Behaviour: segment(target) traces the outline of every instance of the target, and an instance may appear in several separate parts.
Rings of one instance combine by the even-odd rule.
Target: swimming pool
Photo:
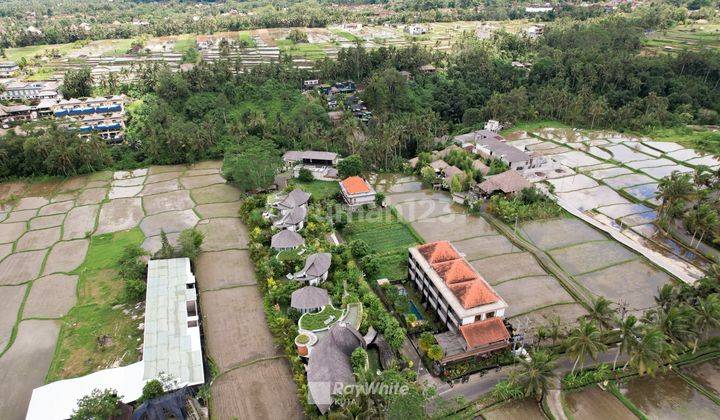
[[[418,309],[415,304],[411,299],[410,301],[410,313],[414,314],[417,320],[423,320],[424,318],[421,313]]]

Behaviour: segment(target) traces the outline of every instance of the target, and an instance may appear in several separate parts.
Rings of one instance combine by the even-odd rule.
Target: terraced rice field
[[[546,128],[523,132],[514,132],[510,144],[540,153],[553,162],[556,172],[545,168],[526,170],[523,175],[534,181],[543,183],[553,190],[563,204],[583,212],[609,228],[617,230],[631,240],[653,252],[683,273],[682,280],[690,282],[702,275],[701,270],[709,263],[705,258],[660,234],[654,223],[657,217],[656,208],[659,202],[656,196],[659,181],[673,172],[691,172],[699,165],[706,165],[714,169],[720,167],[720,158],[695,151],[677,143],[652,141],[648,138],[610,132],[588,132],[564,128]]]
[[[257,288],[247,249],[248,232],[238,218],[240,192],[219,176],[221,162],[202,162],[189,166],[160,166],[126,172],[104,172],[63,180],[53,180],[30,184],[19,182],[0,184],[0,294],[5,304],[0,311],[0,391],[4,396],[0,401],[0,412],[8,419],[24,418],[32,389],[52,380],[78,376],[111,366],[135,362],[140,358],[142,309],[122,305],[122,282],[117,279],[117,260],[124,245],[136,242],[152,253],[160,248],[160,232],[165,231],[172,243],[183,229],[196,227],[205,234],[203,252],[195,265],[205,337],[204,353],[216,363],[221,379],[214,383],[212,413],[219,418],[246,417],[262,412],[271,417],[300,418],[300,411],[289,366],[282,358],[266,325],[261,295]],[[253,387],[240,394],[235,392],[254,381],[273,385]],[[97,337],[106,336],[103,348],[98,348]]]

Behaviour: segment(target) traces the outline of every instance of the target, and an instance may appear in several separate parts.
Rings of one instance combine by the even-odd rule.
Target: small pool
[[[421,313],[418,309],[414,302],[411,299],[410,301],[410,313],[414,314],[417,320],[423,320],[424,318]]]

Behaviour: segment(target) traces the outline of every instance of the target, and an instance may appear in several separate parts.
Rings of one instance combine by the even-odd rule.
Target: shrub
[[[138,302],[144,299],[145,295],[146,288],[146,284],[143,280],[133,279],[127,279],[125,282],[124,291],[124,295],[127,302],[132,303]]]
[[[145,278],[147,266],[146,262],[139,257],[149,255],[143,248],[136,244],[130,244],[125,247],[119,261],[120,268],[119,272],[121,277],[127,280],[141,280]]]
[[[381,206],[386,197],[385,198],[385,194],[381,192],[377,192],[376,194],[375,203],[376,205]]]
[[[170,243],[167,235],[164,230],[161,230],[161,247],[159,251],[155,255],[156,258],[161,259],[169,259],[175,257],[176,251],[174,247]]]
[[[182,231],[179,237],[180,252],[180,256],[190,258],[188,259],[194,260],[199,254],[204,238],[203,233],[193,228]]]
[[[356,258],[361,258],[369,254],[370,251],[369,246],[366,242],[360,239],[350,241],[350,247],[352,255]]]
[[[78,406],[71,416],[72,420],[107,419],[120,414],[119,405],[121,398],[114,389],[107,389],[103,390],[95,389],[90,394],[85,396],[78,400],[77,404]]]
[[[351,357],[351,363],[354,373],[362,373],[368,370],[369,364],[368,355],[366,350],[362,347],[358,347],[352,352]]]
[[[298,178],[299,181],[304,182],[306,183],[311,182],[315,179],[312,173],[309,169],[305,168],[301,168],[299,171]]]
[[[343,179],[352,176],[357,176],[361,175],[364,169],[364,164],[361,158],[357,155],[351,155],[339,162],[337,166],[339,177]]]
[[[143,387],[142,394],[138,402],[139,403],[150,400],[154,399],[164,394],[164,391],[162,383],[158,379],[154,379],[147,382]]]

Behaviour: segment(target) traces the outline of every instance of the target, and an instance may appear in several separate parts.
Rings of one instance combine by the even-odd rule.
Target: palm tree
[[[676,203],[680,201],[687,201],[693,198],[695,194],[695,188],[692,182],[692,175],[685,173],[673,172],[671,175],[660,180],[655,197],[662,202],[659,213],[661,217],[665,216],[668,209],[672,207]]]
[[[578,362],[582,361],[581,366],[581,370],[584,366],[585,359],[589,356],[592,360],[596,360],[599,354],[608,348],[602,341],[602,335],[600,330],[595,323],[586,319],[580,319],[580,325],[570,335],[567,339],[567,353],[576,359],[572,369],[571,374],[573,374]]]
[[[693,310],[688,306],[684,304],[680,306],[673,306],[666,310],[661,308],[650,312],[649,316],[654,322],[658,329],[674,343],[682,347],[686,347],[688,343],[692,342],[696,336]]]
[[[667,337],[656,327],[650,326],[645,328],[636,345],[630,349],[630,358],[625,366],[630,365],[637,369],[638,373],[643,376],[646,373],[652,374],[655,370],[666,362],[674,358],[674,354],[672,346],[667,341]]]
[[[698,333],[704,333],[705,340],[708,340],[710,329],[720,327],[720,295],[713,294],[704,299],[699,299],[694,307],[695,315],[695,323]]]
[[[618,328],[620,332],[620,341],[618,346],[618,350],[613,363],[613,371],[616,367],[617,361],[621,353],[629,354],[637,344],[638,340],[638,336],[640,332],[636,317],[634,315],[630,315],[620,322]]]
[[[662,286],[658,291],[658,295],[654,298],[657,305],[665,310],[669,308],[675,303],[677,302],[677,296],[675,292],[674,285],[667,283]]]
[[[552,353],[542,348],[531,353],[529,360],[525,358],[521,358],[518,370],[513,372],[510,380],[521,385],[524,390],[524,395],[527,397],[534,396],[539,403],[550,382],[555,376],[554,371],[556,364],[555,360],[556,356]]]
[[[553,347],[562,334],[562,324],[561,320],[559,316],[555,315],[550,320],[548,327],[548,334],[552,341]]]
[[[691,246],[695,240],[698,233],[700,231],[700,236],[696,245],[696,249],[703,240],[707,232],[716,230],[720,222],[718,219],[718,213],[708,204],[704,203],[689,211],[686,216],[685,219],[686,226],[693,231]]]
[[[598,323],[602,330],[603,326],[609,324],[612,319],[614,314],[614,310],[612,308],[612,302],[602,296],[592,300],[589,312],[585,317]]]

